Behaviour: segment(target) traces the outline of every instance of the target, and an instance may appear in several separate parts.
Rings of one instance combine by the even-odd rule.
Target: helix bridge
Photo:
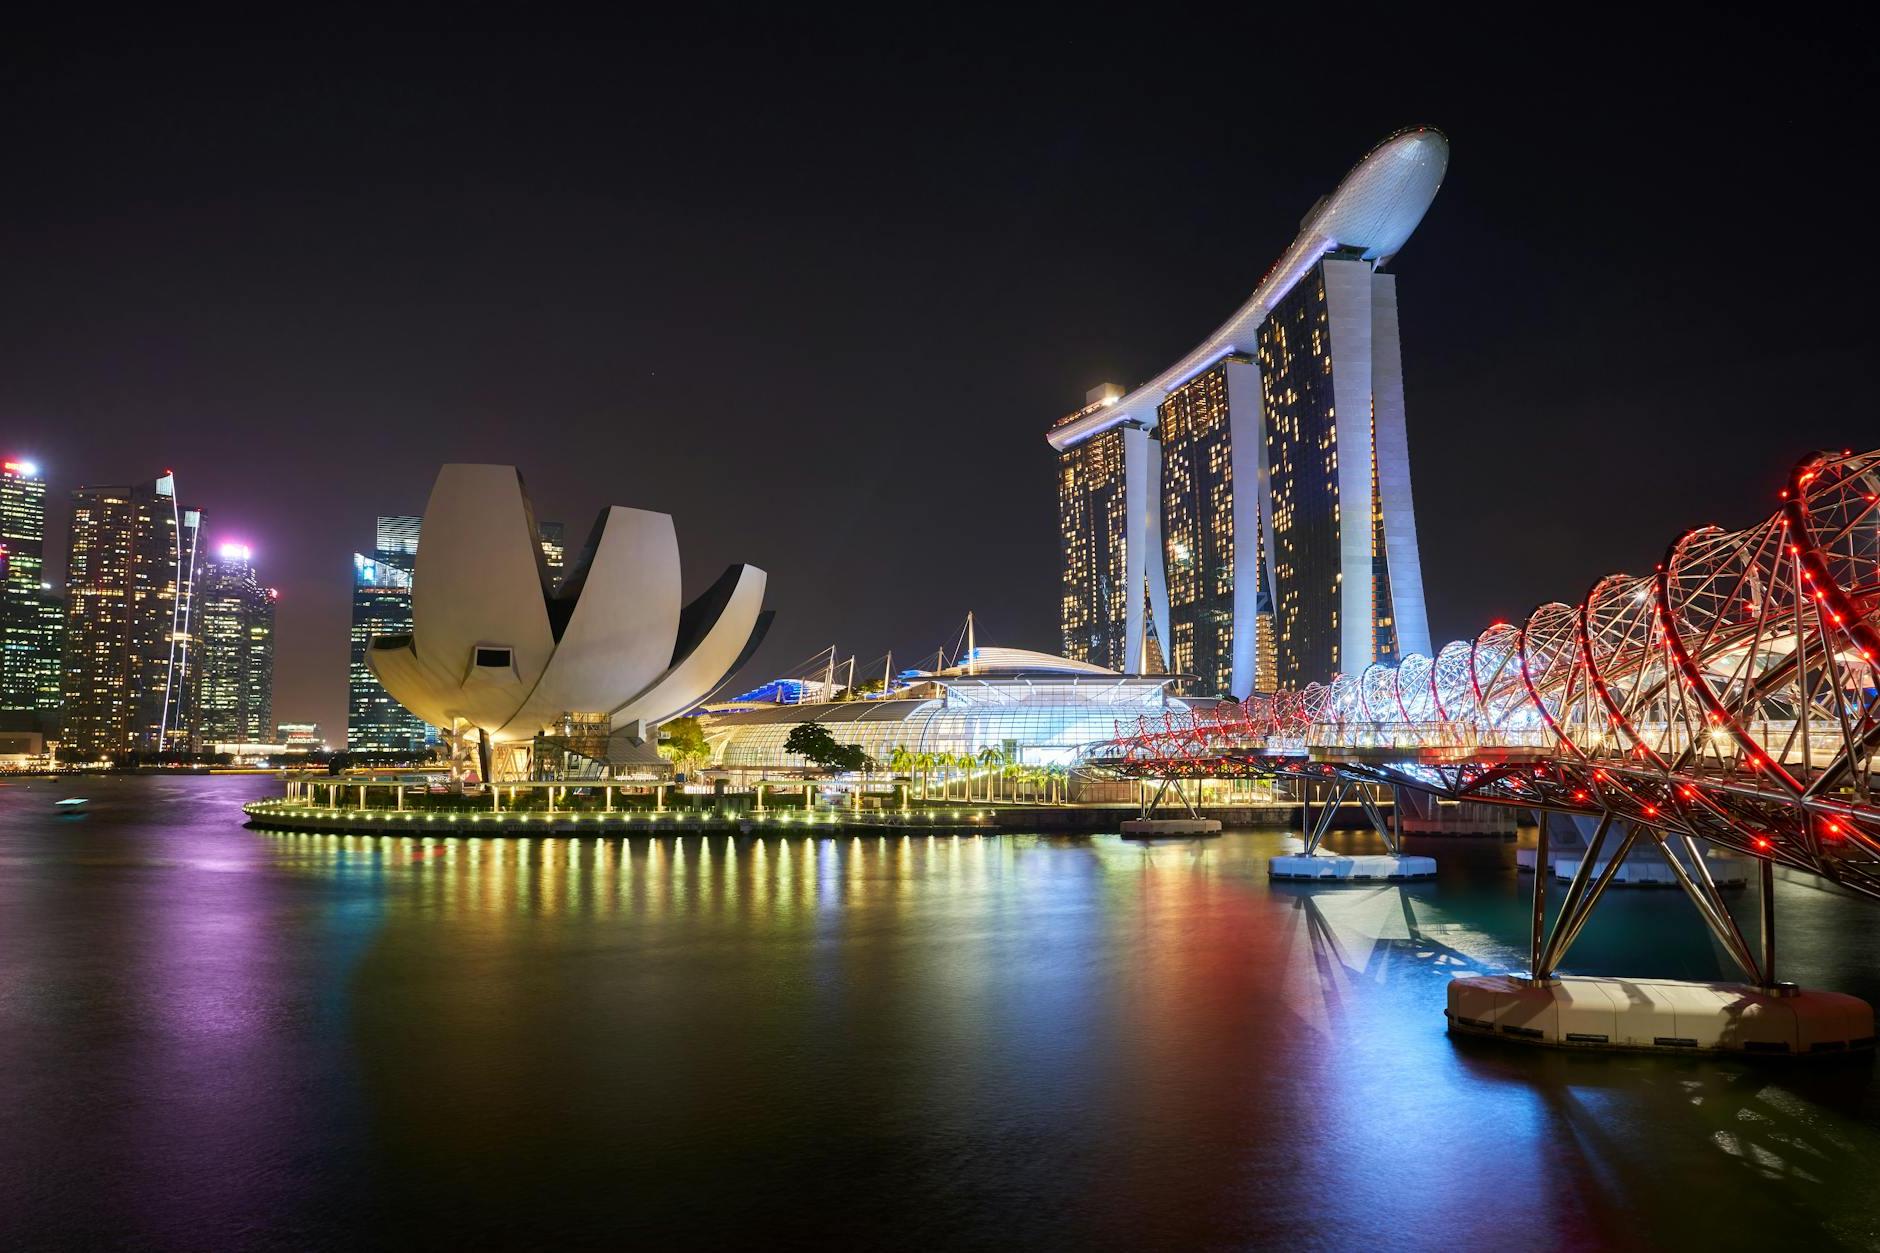
[[[1872,793],[1880,727],[1875,658],[1880,657],[1880,455],[1879,451],[1818,453],[1794,467],[1772,515],[1744,530],[1701,525],[1675,538],[1652,573],[1604,576],[1575,603],[1543,603],[1521,623],[1496,622],[1474,638],[1319,683],[1124,726],[1089,754],[1092,769],[1179,786],[1184,779],[1261,776],[1306,781],[1366,801],[1380,788],[1531,811],[1541,819],[1532,976],[1548,977],[1614,872],[1635,848],[1661,851],[1711,929],[1756,985],[1775,983],[1769,874],[1775,864],[1814,874],[1859,894],[1880,899],[1880,806]],[[1760,962],[1727,910],[1700,850],[1705,843],[1758,860],[1763,877],[1765,942]],[[1541,935],[1548,815],[1567,815],[1592,833],[1552,936]]]

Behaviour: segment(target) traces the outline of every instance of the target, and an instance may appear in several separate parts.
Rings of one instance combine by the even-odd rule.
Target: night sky
[[[0,442],[44,465],[51,483],[50,565],[62,572],[69,488],[177,473],[184,501],[206,510],[209,539],[247,541],[280,597],[276,717],[343,729],[350,562],[379,513],[420,512],[437,465],[450,459],[518,464],[541,517],[567,520],[573,538],[610,502],[673,512],[693,592],[734,559],[767,568],[779,621],[747,675],[786,669],[832,641],[862,657],[932,652],[977,610],[981,641],[1057,649],[1054,463],[1042,431],[1099,382],[1139,383],[1189,348],[1243,301],[1314,203],[1375,141],[1409,123],[1441,127],[1453,144],[1448,181],[1398,261],[1412,461],[1433,632],[1442,640],[1581,592],[1603,572],[1649,568],[1680,528],[1758,518],[1798,455],[1876,441],[1870,156],[1872,32],[1825,25],[1807,38],[1700,17],[1679,28],[1502,29],[1402,11],[1375,27],[1277,29],[1241,10],[1214,24],[1152,29],[1086,14],[1038,31],[921,20],[824,31],[725,20],[715,32],[548,42],[500,32],[242,43],[12,37],[0,55]]]

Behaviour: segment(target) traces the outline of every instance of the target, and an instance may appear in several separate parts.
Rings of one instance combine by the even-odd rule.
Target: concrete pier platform
[[[1842,993],[1785,987],[1772,991],[1740,984],[1601,977],[1564,976],[1536,988],[1517,975],[1457,978],[1449,984],[1446,1014],[1451,1032],[1541,1045],[1680,1053],[1703,1052],[1790,1056],[1841,1053],[1874,1047],[1874,1013],[1868,1002]]]
[[[1205,818],[1177,818],[1173,819],[1136,819],[1126,820],[1121,823],[1121,833],[1124,838],[1150,838],[1217,835],[1222,831],[1221,821]]]
[[[1310,856],[1300,853],[1276,856],[1269,859],[1269,876],[1274,879],[1328,881],[1383,881],[1428,878],[1436,875],[1436,861],[1432,857],[1383,854],[1338,855],[1322,851]]]
[[[1611,886],[1642,887],[1678,887],[1679,883],[1673,871],[1655,850],[1631,853],[1615,873]],[[1748,884],[1753,863],[1749,858],[1713,852],[1706,856],[1705,863],[1718,887],[1739,887]],[[1581,848],[1550,853],[1553,875],[1557,881],[1570,881],[1578,870],[1585,850]],[[1523,872],[1533,872],[1538,850],[1529,847],[1516,849],[1517,869]],[[1594,865],[1595,875],[1603,872],[1610,858],[1603,858]]]

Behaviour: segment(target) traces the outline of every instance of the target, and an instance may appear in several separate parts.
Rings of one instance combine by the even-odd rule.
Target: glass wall
[[[733,769],[803,768],[808,762],[783,750],[785,740],[798,723],[813,722],[825,727],[838,742],[856,744],[885,767],[897,746],[916,753],[976,754],[989,747],[1001,750],[1014,765],[1076,765],[1088,745],[1134,730],[1138,719],[1185,711],[1188,703],[1167,695],[1162,681],[1118,678],[1064,681],[968,679],[947,683],[940,697],[804,705],[704,716],[701,720],[717,766]]]

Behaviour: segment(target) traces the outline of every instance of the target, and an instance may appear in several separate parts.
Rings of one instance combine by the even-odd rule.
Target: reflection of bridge
[[[1125,775],[1175,779],[1256,774],[1324,781],[1341,790],[1390,786],[1454,799],[1578,816],[1594,825],[1590,845],[1549,934],[1543,938],[1545,874],[1537,875],[1532,973],[1548,976],[1633,846],[1659,848],[1705,920],[1754,983],[1774,984],[1774,939],[1769,870],[1776,861],[1823,876],[1861,894],[1880,898],[1880,806],[1871,793],[1880,726],[1875,669],[1880,640],[1880,452],[1820,454],[1796,466],[1774,515],[1743,531],[1699,527],[1676,539],[1653,574],[1601,578],[1578,604],[1543,604],[1520,625],[1495,623],[1473,640],[1304,688],[1138,725],[1097,750],[1093,764]],[[1697,850],[1705,840],[1759,859],[1763,889],[1763,952],[1754,954],[1732,919]]]

